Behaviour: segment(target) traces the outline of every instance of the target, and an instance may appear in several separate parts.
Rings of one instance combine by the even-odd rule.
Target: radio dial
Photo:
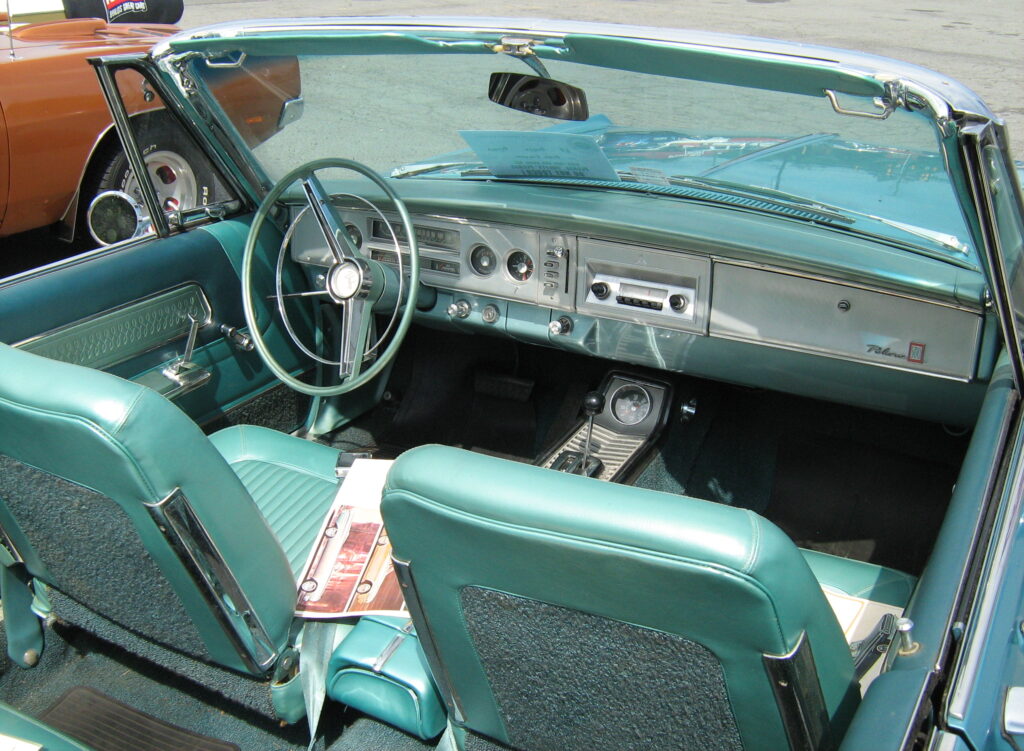
[[[688,300],[684,295],[678,294],[672,294],[669,298],[669,304],[672,310],[680,313],[685,311],[688,306]]]
[[[604,282],[599,281],[593,283],[591,286],[591,291],[597,299],[602,300],[607,298],[611,291],[609,285]]]

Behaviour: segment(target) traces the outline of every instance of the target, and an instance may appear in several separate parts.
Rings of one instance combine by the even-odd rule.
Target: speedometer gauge
[[[529,255],[520,250],[514,250],[508,256],[506,262],[506,268],[509,274],[514,280],[524,282],[528,280],[532,275],[534,270],[534,265],[532,260]]]
[[[618,388],[613,395],[611,401],[612,415],[623,425],[631,426],[640,423],[650,414],[652,407],[652,399],[647,390],[637,385],[629,384]]]

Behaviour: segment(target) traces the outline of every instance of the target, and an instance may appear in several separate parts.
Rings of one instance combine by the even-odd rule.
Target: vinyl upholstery
[[[441,446],[424,446],[401,455],[390,472],[381,507],[397,559],[407,561],[428,623],[416,623],[422,637],[429,630],[465,717],[465,727],[506,744],[512,737],[459,607],[460,592],[467,587],[485,588],[685,637],[709,650],[723,666],[728,696],[745,750],[786,748],[787,742],[762,655],[788,655],[805,634],[811,647],[833,733],[841,735],[858,701],[848,645],[817,581],[798,549],[781,530],[752,512],[705,501],[601,482]],[[523,676],[523,680],[537,679],[537,691],[544,691],[543,676]]]
[[[295,575],[291,564],[305,555],[300,546],[310,538],[311,519],[321,512],[326,502],[327,465],[333,466],[335,451],[299,439],[253,428],[229,428],[217,435],[215,444],[178,408],[150,389],[102,372],[50,360],[0,344],[0,454],[105,496],[121,507],[134,529],[110,529],[110,545],[117,545],[118,535],[136,534],[179,598],[216,664],[249,672],[183,565],[144,506],[157,503],[180,487],[278,649],[286,645],[295,604]],[[61,590],[64,582],[51,580],[43,562],[31,554],[25,556],[34,575]],[[224,457],[243,465],[254,496]],[[31,536],[16,528],[13,532],[21,546],[31,551]],[[285,524],[292,514],[305,521],[294,528]],[[130,589],[131,582],[110,581],[110,586]]]
[[[234,426],[210,435],[211,441],[240,479],[266,520],[288,558],[294,578],[298,577],[338,487],[335,469],[338,451],[328,447],[268,429],[254,426]]]

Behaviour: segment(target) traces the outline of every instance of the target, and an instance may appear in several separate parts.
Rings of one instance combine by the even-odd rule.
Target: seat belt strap
[[[299,656],[300,677],[306,709],[306,714],[310,735],[309,751],[313,751],[317,738],[317,729],[326,694],[326,676],[329,660],[334,650],[336,638],[339,632],[339,624],[325,621],[307,620],[303,628]]]
[[[0,600],[7,637],[7,652],[10,659],[22,668],[31,668],[37,664],[43,648],[43,635],[42,620],[32,609],[34,597],[30,578],[21,562],[16,560],[6,547],[0,543]]]

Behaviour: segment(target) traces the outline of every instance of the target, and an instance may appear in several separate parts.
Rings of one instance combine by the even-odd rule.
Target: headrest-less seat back
[[[390,471],[382,508],[396,560],[407,563],[420,613],[417,628],[432,654],[439,683],[448,692],[454,718],[470,730],[520,749],[620,749],[625,748],[780,749],[808,734],[822,748],[841,735],[858,699],[848,645],[819,586],[795,545],[778,528],[752,512],[690,498],[622,486],[439,446],[427,446],[403,453]],[[817,704],[819,717],[804,717],[802,730],[792,726],[794,693],[804,708]]]
[[[294,584],[284,552],[236,475],[198,427],[175,406],[152,390],[100,371],[50,360],[0,344],[0,522],[24,554],[31,572],[85,606],[147,638],[231,668],[251,672],[207,598],[148,508],[179,490],[251,606],[251,616],[261,623],[275,649],[287,641],[294,603]]]

